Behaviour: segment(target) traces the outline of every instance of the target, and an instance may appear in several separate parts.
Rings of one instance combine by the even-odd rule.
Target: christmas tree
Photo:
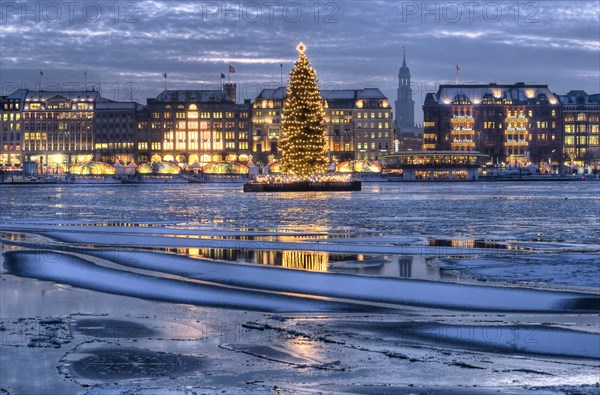
[[[289,85],[287,89],[287,96],[283,109],[282,136],[279,148],[281,152],[280,162],[282,168],[286,173],[296,175],[305,178],[312,175],[326,172],[328,162],[326,133],[324,126],[324,113],[322,105],[322,98],[318,87],[316,74],[305,54],[306,46],[300,42],[297,48],[300,54],[298,59],[290,73]]]

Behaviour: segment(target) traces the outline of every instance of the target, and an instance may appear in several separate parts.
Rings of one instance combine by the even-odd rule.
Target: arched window
[[[567,114],[565,117],[565,122],[574,122],[574,116],[571,114]]]
[[[587,118],[586,114],[582,113],[579,113],[577,116],[577,121],[586,121],[587,119]]]

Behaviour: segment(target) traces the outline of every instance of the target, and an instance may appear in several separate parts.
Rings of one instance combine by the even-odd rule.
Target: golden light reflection
[[[287,250],[283,251],[263,250],[243,250],[216,248],[166,248],[165,251],[187,256],[191,258],[244,263],[253,263],[271,266],[278,266],[286,268],[325,272],[328,270],[329,258],[329,253],[325,252],[303,251]]]
[[[283,251],[282,256],[282,266],[288,268],[326,272],[329,261],[329,254],[325,252],[288,251]]]

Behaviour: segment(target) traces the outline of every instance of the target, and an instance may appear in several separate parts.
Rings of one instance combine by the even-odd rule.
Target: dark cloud
[[[17,86],[32,87],[39,82],[39,70],[44,70],[44,84],[83,83],[84,71],[88,71],[88,80],[100,85],[104,95],[110,98],[145,100],[158,94],[163,86],[162,73],[168,73],[169,88],[214,88],[229,63],[237,68],[232,78],[241,85],[243,95],[251,96],[261,88],[280,84],[280,62],[288,72],[296,56],[295,47],[300,40],[309,45],[308,53],[322,82],[329,88],[378,87],[394,101],[402,50],[405,45],[415,87],[415,101],[420,102],[437,84],[454,81],[456,63],[461,65],[461,80],[471,82],[526,82],[547,83],[554,92],[564,93],[571,89],[584,89],[591,93],[600,92],[600,3],[596,1],[493,2],[489,1],[424,2],[418,1],[254,1],[250,2],[184,1],[135,1],[105,2],[81,1],[13,2],[2,0],[0,12],[0,78],[4,95]]]

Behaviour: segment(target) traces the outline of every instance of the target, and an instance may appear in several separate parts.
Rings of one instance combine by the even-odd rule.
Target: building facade
[[[10,96],[0,96],[0,165],[10,165],[19,164],[23,162],[22,152],[23,143],[22,140],[22,104],[26,93],[17,91]]]
[[[565,162],[580,166],[593,166],[597,167],[600,163],[600,147],[599,143],[600,137],[599,127],[600,111],[600,94],[588,95],[585,91],[577,90],[573,90],[565,95],[559,96],[563,109],[564,153]]]
[[[366,159],[377,160],[393,148],[393,112],[388,100],[379,89],[370,89],[357,90],[321,90],[325,115],[325,127],[328,138],[328,148],[332,160]],[[252,105],[252,152],[264,162],[271,155],[277,157],[279,141],[281,137],[281,129],[283,113],[283,105],[287,94],[285,88],[263,89]]]
[[[110,101],[95,91],[31,91],[21,88],[5,98],[2,105],[3,111],[2,120],[8,114],[7,124],[3,121],[2,128],[8,130],[8,155],[7,159],[15,160],[15,156],[11,153],[15,149],[20,152],[19,161],[32,161],[37,162],[42,166],[61,166],[65,167],[71,164],[89,161],[93,158],[94,144],[94,126],[95,110],[97,103]],[[3,158],[7,155],[3,141],[1,154]],[[15,128],[14,135],[10,132],[10,128]],[[7,106],[9,111],[3,110]],[[11,103],[13,108],[11,112]]]
[[[441,85],[436,94],[428,93],[423,107],[424,115],[423,149],[428,150],[457,151],[478,151],[488,156],[493,163],[509,163],[523,165],[527,163],[545,163],[559,164],[562,160],[563,135],[562,128],[562,107],[557,96],[550,91],[547,85],[532,85],[521,83],[510,85]]]
[[[138,114],[144,113],[144,106],[135,102],[96,102],[94,122],[95,120],[94,139],[94,160],[110,163],[114,163],[118,161],[122,163],[130,163],[137,160],[137,156]]]
[[[139,116],[137,143],[138,161],[174,161],[183,166],[197,162],[201,164],[228,159],[246,161],[250,159],[250,104],[236,104],[231,97],[221,90],[168,90],[162,92],[156,99],[147,99],[146,116]]]

